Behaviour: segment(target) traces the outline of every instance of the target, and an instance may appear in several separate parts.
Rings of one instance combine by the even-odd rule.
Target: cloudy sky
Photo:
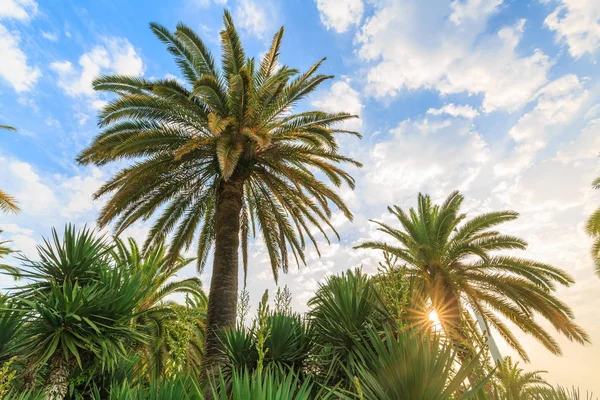
[[[438,201],[457,188],[467,196],[465,211],[472,215],[489,210],[512,209],[521,213],[519,220],[506,226],[506,231],[524,237],[530,245],[524,256],[551,263],[569,271],[578,283],[559,293],[573,308],[580,324],[590,333],[595,345],[586,347],[560,340],[565,356],[554,357],[526,336],[522,339],[533,361],[527,368],[548,370],[550,381],[600,391],[600,317],[600,280],[595,277],[588,251],[590,243],[583,230],[586,217],[600,202],[600,196],[589,185],[600,172],[597,156],[600,149],[600,2],[595,0],[197,0],[150,1],[0,0],[0,123],[17,126],[20,132],[0,134],[0,187],[18,198],[23,211],[16,216],[0,216],[3,237],[32,258],[43,235],[67,222],[92,224],[102,201],[92,202],[91,195],[115,168],[80,168],[73,159],[97,132],[96,112],[108,99],[92,91],[91,82],[97,74],[114,73],[152,77],[179,76],[175,64],[147,26],[152,20],[173,28],[180,19],[196,30],[217,53],[223,7],[231,9],[250,55],[263,53],[277,27],[286,25],[282,62],[303,69],[327,55],[324,71],[337,76],[309,100],[312,105],[330,111],[348,111],[362,116],[348,126],[363,133],[363,140],[343,139],[343,151],[365,163],[363,169],[352,171],[358,182],[355,192],[343,188],[342,194],[356,215],[353,223],[336,214],[333,219],[342,239],[322,248],[322,258],[310,250],[308,265],[279,279],[291,287],[296,308],[304,310],[306,301],[326,276],[361,264],[368,273],[376,270],[378,254],[351,249],[363,239],[377,236],[369,218],[388,219],[386,205],[413,206],[418,192],[428,192]],[[248,284],[252,302],[257,303],[263,290],[276,288],[260,242],[253,244]],[[127,233],[142,240],[148,226],[140,223]],[[202,276],[205,286],[210,282],[210,267]],[[0,287],[12,284],[7,277],[0,277]],[[512,353],[501,343],[503,354]],[[192,266],[185,274],[196,273]]]

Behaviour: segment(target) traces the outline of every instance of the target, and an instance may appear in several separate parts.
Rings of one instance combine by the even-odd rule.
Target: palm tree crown
[[[471,313],[480,313],[488,328],[493,326],[524,360],[528,360],[527,353],[499,315],[506,318],[526,333],[533,336],[554,354],[562,354],[559,345],[552,337],[534,318],[535,313],[544,318],[569,339],[582,343],[590,342],[588,336],[573,320],[574,316],[570,308],[553,295],[557,284],[568,286],[573,283],[572,278],[562,270],[540,262],[498,254],[502,250],[526,249],[526,242],[516,237],[502,234],[493,229],[497,225],[517,219],[518,213],[511,211],[489,212],[466,221],[466,215],[458,213],[464,197],[455,191],[440,205],[433,205],[430,196],[419,194],[417,210],[411,208],[408,213],[396,206],[388,208],[401,224],[402,229],[396,229],[387,224],[375,221],[379,226],[379,230],[393,237],[399,243],[389,244],[379,241],[369,241],[357,247],[378,249],[391,253],[407,264],[407,275],[422,282],[446,332],[464,338],[461,332],[467,325],[474,326]]]
[[[290,256],[298,263],[304,262],[305,236],[315,245],[314,229],[325,234],[328,227],[337,235],[329,220],[333,204],[349,219],[353,216],[339,195],[321,177],[339,187],[344,181],[353,188],[355,180],[340,167],[339,163],[361,164],[339,153],[336,134],[352,132],[331,127],[354,116],[347,113],[330,113],[319,111],[292,112],[294,106],[332,76],[317,73],[321,60],[304,72],[279,64],[279,54],[284,28],[275,34],[271,47],[259,62],[246,56],[230,14],[224,13],[225,28],[221,33],[222,60],[220,70],[202,40],[188,27],[180,23],[174,33],[157,24],[151,24],[151,29],[174,57],[186,82],[181,84],[175,80],[151,80],[121,76],[102,76],[94,81],[94,89],[115,93],[119,97],[103,109],[99,117],[99,125],[104,129],[78,158],[81,163],[99,165],[125,159],[137,160],[113,177],[96,193],[96,197],[112,194],[99,216],[99,223],[102,227],[115,220],[117,234],[139,219],[146,219],[160,211],[144,245],[145,250],[173,233],[169,254],[173,257],[192,244],[197,231],[197,257],[199,270],[203,267],[210,249],[214,246],[214,259],[208,308],[207,345],[217,338],[210,331],[217,326],[234,326],[237,301],[238,250],[241,244],[243,265],[246,272],[249,235],[261,231],[275,279],[280,269],[287,272]]]

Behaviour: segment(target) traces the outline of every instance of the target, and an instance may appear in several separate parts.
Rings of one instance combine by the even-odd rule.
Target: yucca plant
[[[456,368],[456,351],[451,344],[442,342],[439,337],[409,328],[397,330],[387,326],[383,331],[367,330],[368,341],[359,344],[351,365],[346,369],[350,375],[357,377],[354,381],[356,389],[364,400],[392,400],[409,399],[434,400],[467,399],[472,397],[483,385],[489,377],[480,382],[477,382],[469,388],[465,387],[466,380],[478,363],[477,356]]]
[[[381,329],[392,319],[373,282],[367,275],[357,269],[348,271],[338,276],[331,276],[319,288],[314,297],[309,300],[308,304],[310,308],[308,315],[314,334],[314,358],[318,368],[318,373],[324,380],[336,384],[343,381],[345,387],[349,387],[351,383],[343,369],[356,364],[352,363],[356,355],[357,346],[369,340],[366,336],[367,328]]]
[[[570,340],[584,344],[589,342],[589,335],[574,322],[574,315],[570,307],[555,296],[556,285],[569,286],[575,281],[565,271],[544,263],[502,254],[501,251],[524,250],[527,246],[525,240],[512,236],[502,234],[494,228],[503,223],[515,220],[519,214],[513,211],[503,211],[486,213],[467,220],[460,210],[464,197],[455,191],[440,205],[435,205],[428,195],[419,194],[417,208],[406,211],[396,206],[387,208],[400,224],[400,230],[382,222],[374,221],[380,231],[388,234],[394,242],[368,241],[357,247],[382,250],[395,256],[407,266],[405,273],[413,279],[421,281],[446,333],[455,340],[465,346],[470,345],[468,338],[468,319],[473,319],[472,313],[478,313],[483,319],[487,333],[493,326],[524,360],[528,360],[527,352],[499,315],[512,322],[522,331],[531,335],[554,354],[562,354],[559,345],[545,329],[535,320],[535,315],[544,318],[561,334]]]
[[[67,395],[69,377],[76,367],[81,370],[85,369],[112,370],[127,354],[127,346],[132,343],[143,342],[146,338],[132,322],[137,315],[135,311],[143,297],[139,289],[142,284],[141,274],[132,274],[130,270],[110,265],[110,246],[101,238],[96,238],[92,231],[85,229],[79,232],[72,226],[66,226],[63,239],[53,230],[53,241],[45,240],[43,246],[38,246],[39,260],[34,261],[24,258],[23,276],[28,278],[31,282],[16,288],[13,294],[28,312],[22,337],[18,351],[35,366],[48,365],[49,369],[44,392],[51,398],[61,400]]]
[[[0,366],[9,360],[18,353],[16,349],[20,341],[20,334],[22,331],[24,320],[24,311],[15,300],[8,298],[4,296],[0,296]]]
[[[244,400],[248,399],[265,400],[306,400],[346,399],[347,397],[331,388],[319,387],[312,382],[310,378],[300,379],[298,375],[292,371],[273,368],[268,368],[263,372],[257,372],[251,373],[247,371],[235,371],[229,382],[222,373],[217,379],[213,380],[211,385],[213,398],[217,400]]]
[[[305,236],[315,245],[314,229],[326,235],[326,228],[336,231],[329,221],[333,204],[349,219],[353,215],[333,188],[346,183],[353,188],[354,180],[339,164],[361,165],[339,153],[337,138],[339,134],[356,133],[332,127],[355,116],[345,113],[331,113],[315,110],[293,113],[294,106],[332,76],[317,73],[323,59],[303,73],[278,62],[284,28],[276,33],[271,46],[260,61],[247,57],[230,14],[224,13],[224,29],[221,33],[222,61],[219,69],[202,40],[187,26],[179,24],[174,33],[157,24],[151,24],[152,30],[175,58],[185,80],[184,85],[175,80],[157,80],[120,76],[101,76],[94,81],[94,89],[116,93],[118,98],[105,107],[99,117],[99,125],[104,129],[78,157],[79,163],[101,165],[122,160],[136,160],[133,164],[119,172],[96,193],[96,197],[111,195],[97,220],[101,227],[114,221],[117,235],[137,220],[161,213],[151,229],[144,247],[148,249],[173,233],[169,254],[174,258],[196,239],[198,267],[201,271],[210,250],[215,247],[208,309],[206,347],[207,366],[218,352],[217,329],[235,325],[238,284],[238,264],[240,244],[244,271],[247,267],[248,236],[261,230],[275,279],[280,270],[288,271],[290,257],[298,263],[304,262]]]
[[[106,397],[97,389],[92,392],[91,400],[102,400],[106,398],[113,400],[171,400],[175,399],[180,400],[204,400],[201,390],[196,383],[194,379],[184,376],[171,379],[160,380],[154,379],[147,385],[132,385],[127,382],[112,385],[109,392],[108,397]]]

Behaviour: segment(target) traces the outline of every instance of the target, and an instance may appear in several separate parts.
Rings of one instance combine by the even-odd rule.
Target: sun
[[[428,315],[428,319],[435,325],[441,324],[437,313],[434,309],[434,311],[431,311]]]

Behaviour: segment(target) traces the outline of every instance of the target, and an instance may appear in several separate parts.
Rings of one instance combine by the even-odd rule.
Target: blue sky
[[[467,195],[465,211],[471,214],[504,208],[520,211],[521,218],[505,228],[529,241],[530,247],[524,255],[568,269],[578,283],[561,291],[559,295],[573,307],[579,323],[588,330],[595,344],[587,348],[560,340],[565,356],[555,358],[527,337],[522,338],[532,358],[531,368],[548,370],[551,381],[600,391],[597,378],[600,355],[599,285],[588,252],[590,242],[583,230],[586,217],[600,202],[600,196],[589,185],[600,173],[597,156],[600,150],[600,4],[595,0],[249,0],[97,1],[0,0],[0,123],[17,126],[20,132],[0,134],[0,187],[18,198],[23,209],[19,215],[0,216],[3,237],[32,257],[42,235],[69,222],[92,224],[103,200],[92,201],[91,195],[118,167],[82,168],[73,159],[98,131],[95,123],[97,110],[109,99],[92,91],[90,81],[99,73],[131,74],[152,77],[179,76],[175,64],[147,26],[153,20],[173,29],[179,20],[194,28],[218,55],[218,36],[223,8],[231,10],[249,54],[259,55],[266,50],[272,34],[283,24],[286,29],[281,62],[303,70],[326,55],[325,72],[337,76],[303,105],[361,115],[347,126],[363,132],[364,140],[344,139],[342,149],[366,165],[353,172],[357,179],[356,191],[341,190],[356,216],[352,224],[336,214],[333,220],[343,238],[324,249],[322,259],[310,251],[308,266],[282,277],[280,283],[290,285],[299,310],[326,276],[360,264],[368,273],[376,270],[378,254],[351,248],[362,239],[379,237],[368,218],[388,220],[386,205],[412,206],[419,191],[430,193],[438,201],[457,188]],[[252,301],[256,303],[265,289],[275,287],[262,246],[259,240],[252,245],[251,270],[248,282]],[[143,240],[149,225],[140,223],[126,233]],[[210,279],[210,268],[201,276],[207,286]],[[4,276],[0,286],[11,284]],[[194,274],[193,266],[185,274]]]

